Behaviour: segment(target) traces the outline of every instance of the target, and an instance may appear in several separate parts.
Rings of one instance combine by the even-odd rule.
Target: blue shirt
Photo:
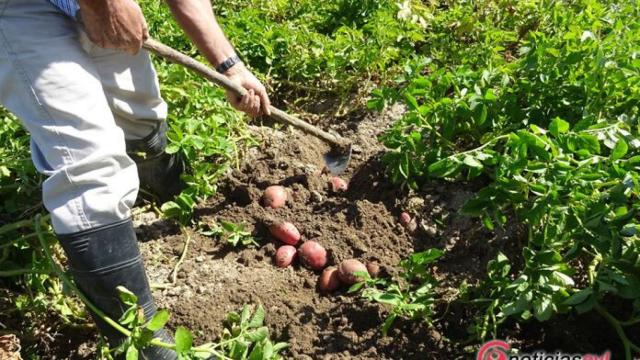
[[[75,19],[77,19],[77,14],[79,10],[79,6],[77,0],[49,0],[49,1],[67,15]]]

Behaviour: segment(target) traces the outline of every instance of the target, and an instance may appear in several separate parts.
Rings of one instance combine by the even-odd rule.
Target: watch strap
[[[233,55],[225,60],[221,63],[215,68],[217,72],[222,73],[226,72],[228,70],[235,65],[242,62],[240,58],[237,55]]]

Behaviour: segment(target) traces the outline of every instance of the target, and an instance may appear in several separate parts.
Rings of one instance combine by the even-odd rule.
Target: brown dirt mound
[[[197,210],[198,221],[213,225],[222,220],[244,224],[264,245],[256,249],[235,249],[198,233],[193,233],[193,245],[179,275],[176,287],[155,292],[160,304],[172,310],[174,323],[187,324],[201,336],[199,341],[211,340],[220,330],[220,324],[228,310],[236,310],[244,303],[262,303],[267,311],[267,323],[277,337],[291,342],[290,353],[294,358],[316,357],[333,358],[423,358],[429,341],[427,328],[410,324],[401,324],[386,337],[380,336],[379,329],[385,315],[381,307],[367,303],[356,296],[347,295],[344,289],[332,295],[320,295],[315,286],[319,274],[297,265],[286,269],[275,268],[272,260],[278,243],[270,236],[263,220],[269,216],[293,222],[301,232],[303,240],[316,240],[328,250],[329,266],[348,258],[357,258],[363,261],[378,261],[386,273],[394,273],[397,262],[413,252],[415,240],[397,222],[403,195],[396,187],[384,182],[378,154],[380,150],[376,137],[391,119],[387,117],[366,118],[352,138],[356,145],[350,168],[342,177],[350,182],[348,191],[334,194],[329,184],[330,176],[322,173],[322,154],[329,149],[318,140],[295,131],[285,133],[267,128],[254,128],[254,133],[263,140],[261,148],[253,148],[245,156],[241,168],[231,174],[229,183],[221,188],[220,193]],[[143,245],[153,283],[166,281],[168,266],[182,249],[184,237],[178,233]],[[272,184],[286,185],[290,196],[286,207],[279,209],[265,209],[259,204],[263,189]],[[421,240],[423,248],[432,241],[426,238]]]

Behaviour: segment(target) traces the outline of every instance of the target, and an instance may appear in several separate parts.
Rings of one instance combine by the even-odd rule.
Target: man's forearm
[[[216,20],[209,0],[167,0],[174,16],[181,26],[211,64],[217,67],[235,54],[235,50],[224,34]],[[270,114],[270,101],[265,88],[260,82],[241,62],[233,66],[233,62],[225,64],[221,69],[227,77],[247,90],[246,94],[240,97],[232,91],[227,90],[227,98],[233,107],[255,117],[261,114]]]
[[[176,19],[201,52],[207,59],[211,63],[216,66],[235,54],[233,47],[224,34],[216,20],[209,0],[167,0],[173,14]]]

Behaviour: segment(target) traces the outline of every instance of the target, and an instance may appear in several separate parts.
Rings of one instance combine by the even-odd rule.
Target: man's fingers
[[[239,105],[241,100],[241,98],[239,98],[233,94],[228,96],[227,97],[227,98],[229,102],[232,106],[236,108],[240,106]]]
[[[150,37],[149,33],[148,26],[145,19],[143,17],[142,28],[142,33],[143,41],[148,39]]]
[[[142,43],[142,39],[140,38],[141,39],[136,39],[128,43],[126,49],[125,47],[124,51],[131,55],[136,55],[139,51],[141,49]]]
[[[270,100],[267,94],[266,89],[262,88],[258,93],[259,96],[261,101],[260,101],[262,112],[268,116],[270,115]]]
[[[231,92],[227,91],[226,93],[226,97],[229,103],[235,108],[237,108],[241,100],[242,99],[235,94]]]
[[[247,92],[242,98],[239,104],[239,107],[241,111],[248,112],[248,111],[250,108],[251,95],[250,92]]]
[[[144,22],[141,27],[139,36],[135,37],[133,43],[133,51],[134,49],[133,55],[137,54],[141,49],[145,40],[146,40],[148,33],[146,29],[146,25]]]
[[[257,92],[255,96],[256,106],[256,117],[260,116],[262,112],[262,103],[261,98]]]
[[[258,117],[260,114],[260,108],[261,110],[260,103],[260,98],[258,95],[254,95],[253,98],[252,109],[252,113],[254,117]]]
[[[254,102],[254,93],[252,89],[250,89],[247,94],[247,111],[251,113],[253,112]]]
[[[230,78],[246,89],[246,92],[237,105],[232,102],[235,108],[246,113],[252,117],[257,117],[263,114],[270,115],[270,101],[265,88],[254,76],[245,69],[244,72],[231,75]]]
[[[102,47],[103,43],[102,38],[97,36],[92,32],[86,31],[85,33],[91,42],[92,42],[97,45]]]
[[[249,91],[250,98],[249,105],[249,112],[252,117],[256,117],[258,115],[259,111],[259,99],[257,95],[255,95],[255,91],[251,88]]]

